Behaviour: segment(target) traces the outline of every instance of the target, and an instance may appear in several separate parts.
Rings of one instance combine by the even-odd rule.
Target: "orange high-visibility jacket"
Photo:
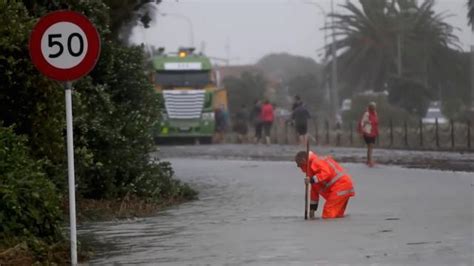
[[[344,168],[337,163],[332,157],[319,158],[314,152],[310,152],[309,157],[309,166],[308,173],[306,173],[307,165],[302,165],[301,167],[302,171],[309,177],[315,176],[317,181],[318,182],[312,183],[311,190],[311,204],[317,203],[319,200],[319,195],[328,200],[334,199],[340,197],[350,197],[355,196],[355,194],[351,176],[347,174]]]

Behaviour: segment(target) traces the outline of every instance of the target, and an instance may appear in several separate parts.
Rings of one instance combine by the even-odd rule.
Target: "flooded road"
[[[347,217],[335,220],[304,220],[304,195],[303,174],[290,162],[189,159],[169,159],[172,163],[178,178],[189,183],[200,192],[199,200],[160,212],[157,216],[130,221],[95,223],[82,226],[79,235],[94,235],[101,243],[107,243],[89,263],[96,265],[113,264],[208,265],[324,265],[347,264],[367,265],[371,264],[398,265],[473,265],[473,237],[474,229],[473,216],[474,174],[468,173],[399,168],[395,166],[381,166],[371,169],[361,164],[344,164],[355,181],[356,197],[349,202]],[[321,206],[316,215],[321,214]]]

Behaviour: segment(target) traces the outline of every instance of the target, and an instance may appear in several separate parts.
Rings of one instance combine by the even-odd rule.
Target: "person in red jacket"
[[[319,196],[322,196],[326,201],[323,209],[322,216],[323,219],[334,218],[339,218],[343,217],[350,198],[351,197],[355,196],[353,184],[351,176],[331,157],[325,157],[323,158],[310,151],[309,155],[304,151],[299,151],[295,157],[295,161],[298,167],[306,174],[305,183],[311,183],[310,218],[314,218],[319,202]]]
[[[266,144],[270,144],[270,133],[274,118],[274,112],[273,107],[268,100],[265,100],[265,101],[261,108],[261,120],[263,124],[263,129],[264,131]]]
[[[374,163],[372,158],[373,148],[379,133],[378,126],[378,116],[376,110],[376,106],[375,102],[370,102],[368,106],[367,110],[363,115],[360,121],[358,126],[359,132],[362,136],[367,146],[367,162],[366,162],[369,167],[373,167]]]

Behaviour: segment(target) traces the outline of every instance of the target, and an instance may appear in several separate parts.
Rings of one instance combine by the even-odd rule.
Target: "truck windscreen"
[[[192,86],[202,86],[206,85],[210,83],[210,78],[209,71],[158,71],[155,76],[155,80],[156,84],[163,86],[187,86],[185,87]]]

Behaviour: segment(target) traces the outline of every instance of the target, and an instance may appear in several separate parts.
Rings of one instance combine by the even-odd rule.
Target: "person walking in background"
[[[234,118],[233,130],[237,133],[237,142],[240,143],[244,143],[247,141],[248,127],[248,115],[246,110],[246,106],[243,104],[237,112]]]
[[[303,104],[299,95],[295,95],[297,96],[294,96],[294,101],[292,105],[292,111],[293,111],[299,106]]]
[[[226,125],[224,112],[223,111],[220,107],[216,107],[214,110],[215,128],[214,143],[222,143],[224,139],[224,134]]]
[[[250,113],[250,120],[254,127],[255,133],[254,137],[254,141],[255,143],[259,143],[262,136],[262,129],[261,110],[261,101],[259,100],[255,100],[254,105]]]
[[[308,121],[310,117],[308,110],[307,110],[302,102],[300,102],[293,110],[291,117],[294,122],[295,129],[298,135],[299,140],[299,144],[303,146],[307,144],[308,138],[307,129],[308,131]]]
[[[265,141],[267,145],[272,143],[271,142],[270,138],[271,128],[273,123],[274,117],[274,110],[272,104],[267,100],[265,100],[265,101],[261,108],[261,120],[263,124],[263,128],[265,136]]]
[[[222,110],[223,118],[223,123],[224,133],[228,132],[228,131],[230,127],[230,120],[229,113],[226,106],[223,104],[222,103],[220,109]]]
[[[374,162],[372,157],[373,149],[374,145],[379,133],[378,128],[378,116],[376,112],[376,102],[370,102],[367,108],[359,122],[358,127],[359,132],[362,136],[367,146],[367,160],[366,162],[369,167],[374,167]]]

